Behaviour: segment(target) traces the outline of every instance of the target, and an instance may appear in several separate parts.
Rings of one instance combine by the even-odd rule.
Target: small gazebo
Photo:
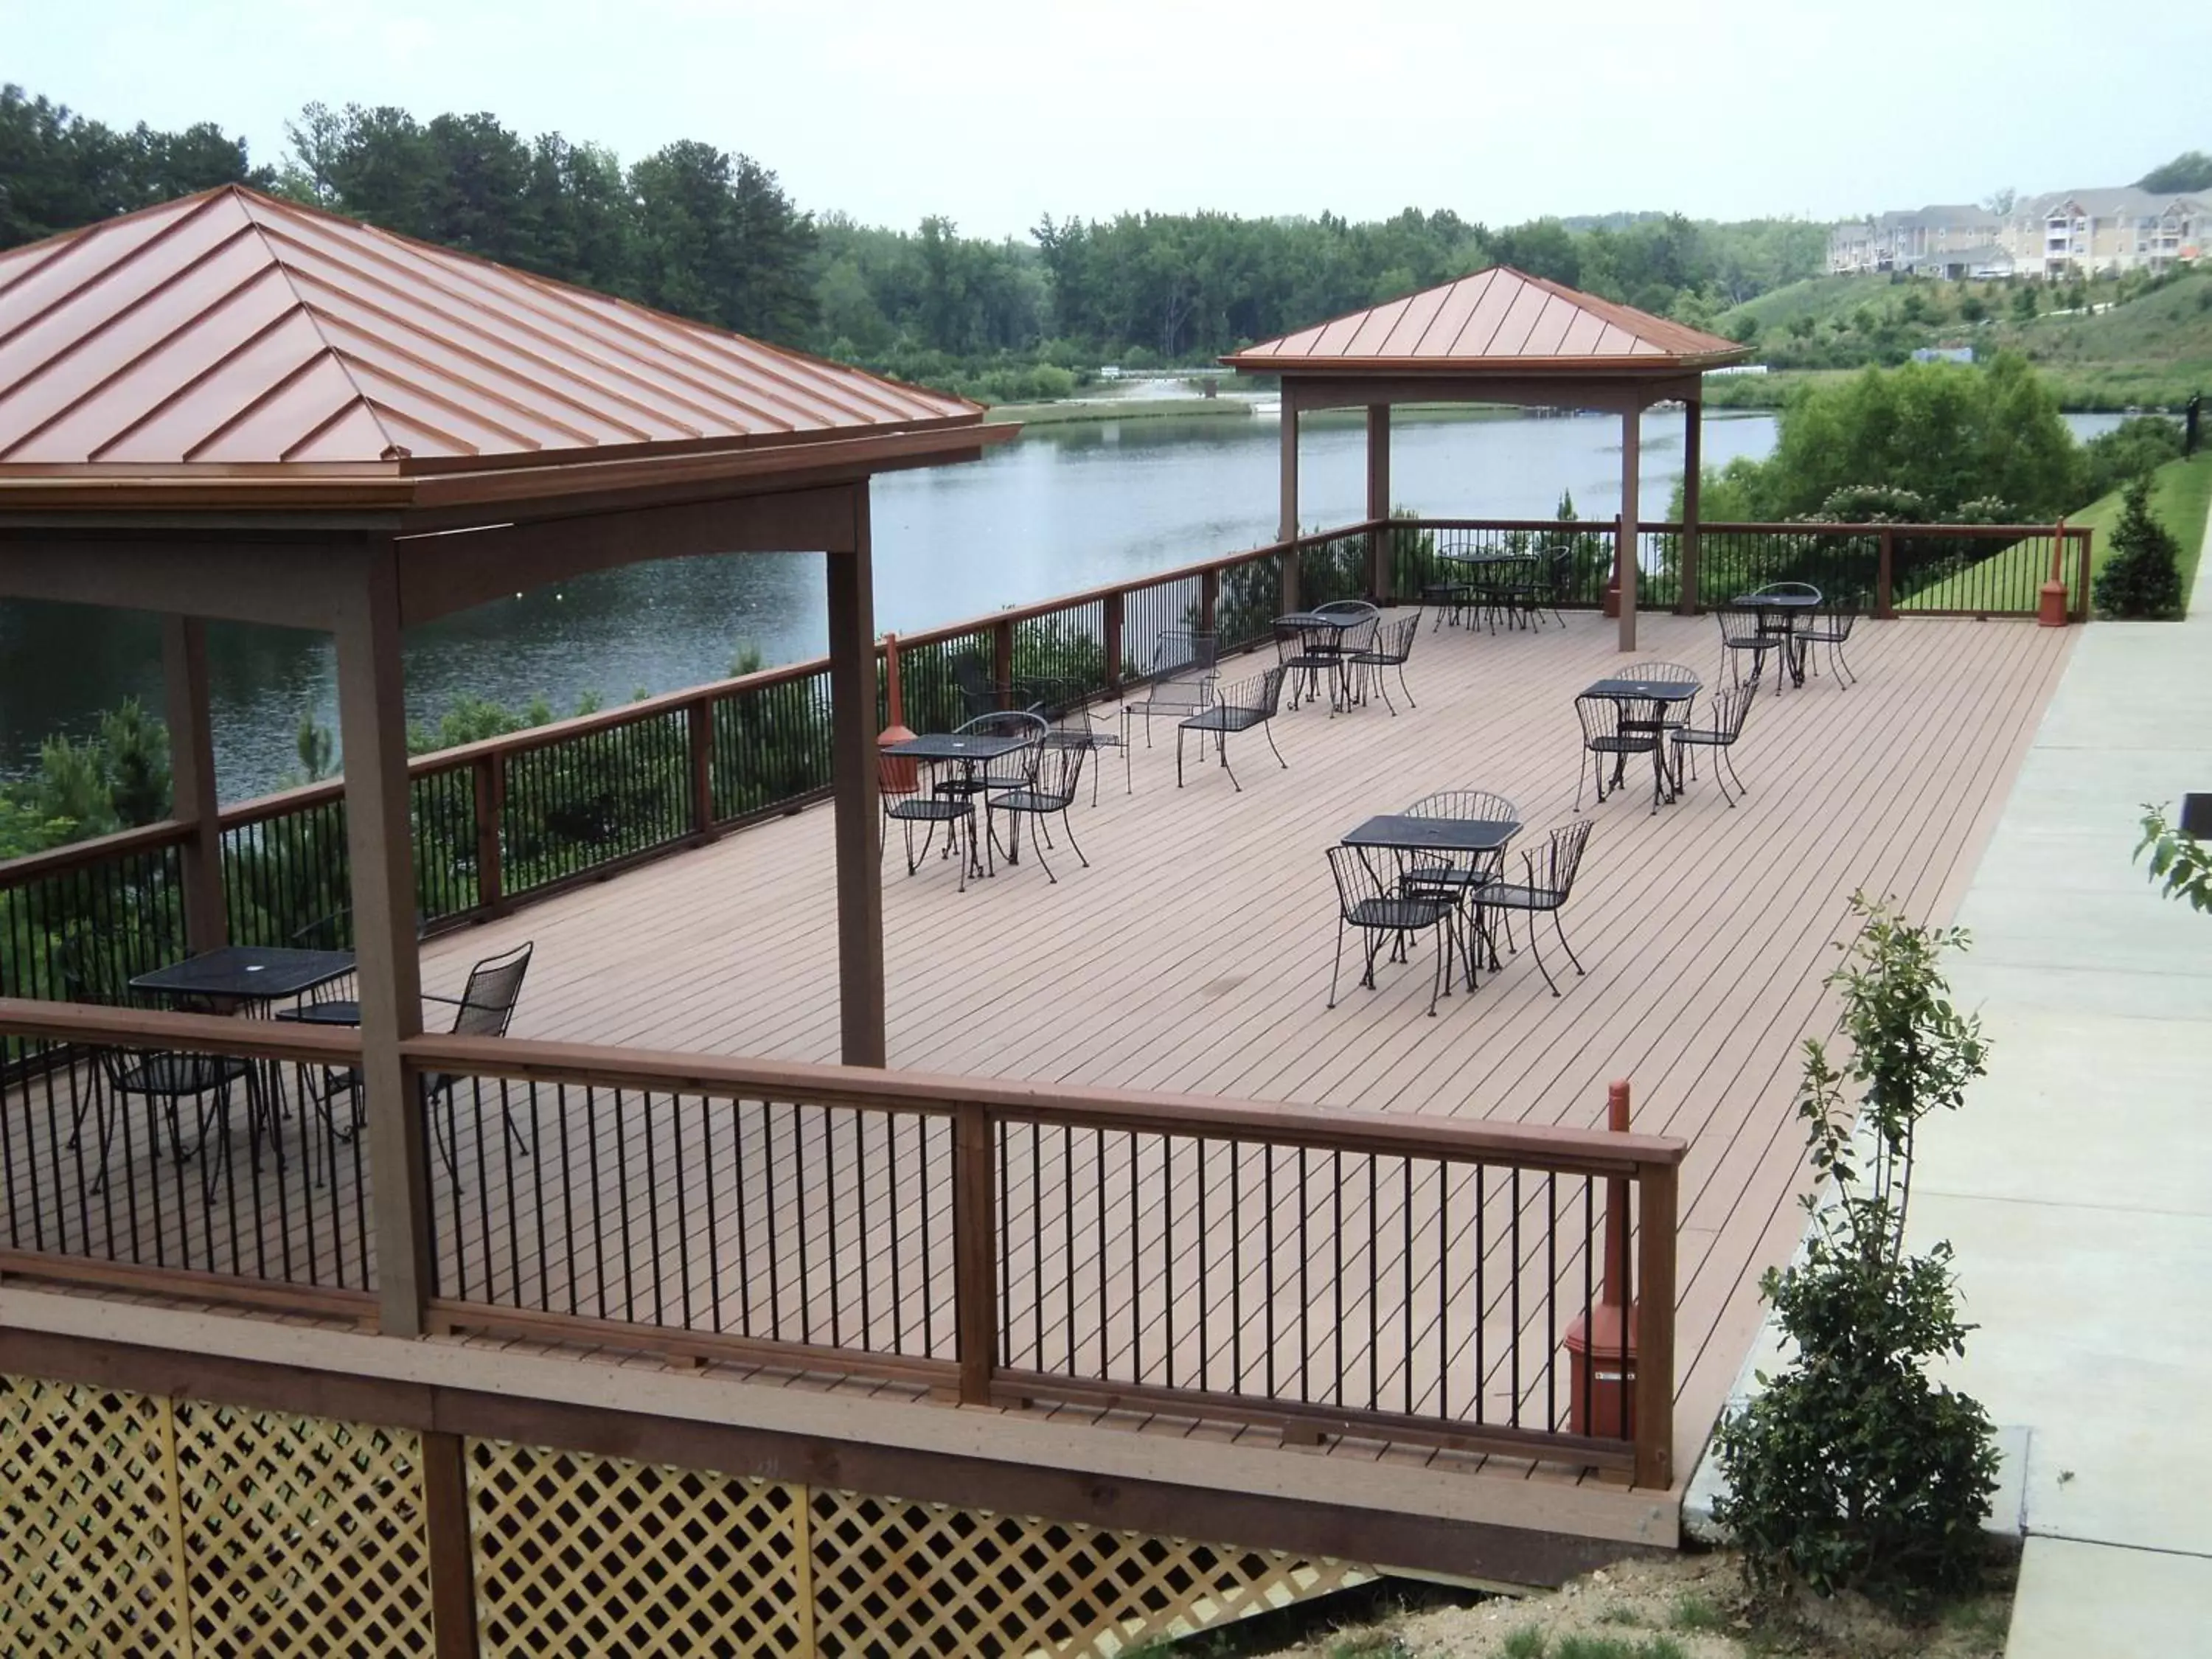
[[[1685,407],[1686,486],[1682,555],[1685,605],[1695,605],[1703,371],[1742,360],[1747,349],[1732,342],[1501,265],[1248,348],[1220,359],[1228,368],[1280,376],[1282,430],[1279,539],[1298,535],[1298,416],[1313,409],[1364,406],[1367,411],[1367,514],[1378,521],[1390,514],[1389,416],[1392,405],[1413,403],[1483,402],[1596,410],[1620,415],[1623,435],[1622,501],[1615,572],[1622,650],[1636,648],[1636,526],[1638,521],[1639,423],[1643,411],[1655,404],[1679,400]]]
[[[708,553],[820,550],[827,561],[843,1059],[880,1066],[884,1048],[869,483],[874,472],[972,459],[1018,428],[985,426],[975,405],[229,186],[0,253],[0,593],[161,612],[178,820],[193,828],[184,865],[187,942],[196,951],[222,942],[225,927],[204,627],[210,617],[316,629],[335,635],[367,1103],[388,1329],[419,1319],[418,1262],[401,1243],[426,1238],[420,1114],[404,1109],[400,1042],[421,1030],[401,659],[402,629],[504,594],[622,563]]]

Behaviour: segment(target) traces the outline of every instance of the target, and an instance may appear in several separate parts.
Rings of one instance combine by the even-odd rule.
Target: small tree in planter
[[[1996,1455],[1988,1416],[1978,1401],[1928,1380],[1923,1366],[1939,1354],[1962,1354],[1968,1326],[1959,1320],[1948,1243],[1909,1256],[1903,1247],[1916,1125],[1932,1110],[1955,1109],[1985,1063],[1978,1022],[1954,1010],[1939,967],[1942,953],[1966,945],[1962,933],[1923,929],[1862,895],[1851,902],[1864,927],[1832,982],[1842,990],[1851,1055],[1839,1071],[1817,1041],[1809,1041],[1797,1109],[1808,1124],[1813,1170],[1826,1191],[1805,1200],[1812,1222],[1802,1263],[1767,1274],[1762,1286],[1796,1354],[1750,1405],[1721,1424],[1715,1447],[1730,1490],[1714,1516],[1737,1535],[1754,1589],[1765,1595],[1802,1589],[1824,1596],[1851,1589],[1905,1611],[1972,1585],[1983,1558],[1979,1528],[1996,1486]],[[1856,1135],[1847,1085],[1858,1093]]]
[[[2096,573],[2094,586],[2094,603],[2100,614],[2117,618],[2166,618],[2179,615],[2184,605],[2178,565],[2179,546],[2175,538],[2153,515],[2148,506],[2152,477],[2144,473],[2126,487],[2121,517],[2112,535],[2110,554]]]

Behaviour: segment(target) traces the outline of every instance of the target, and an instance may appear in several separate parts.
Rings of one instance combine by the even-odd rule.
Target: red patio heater
[[[887,748],[916,735],[903,722],[898,644],[895,632],[885,635],[885,657],[889,724],[878,736],[878,748]],[[918,790],[917,763],[911,756],[884,756],[879,761],[879,787],[886,793],[909,794]]]

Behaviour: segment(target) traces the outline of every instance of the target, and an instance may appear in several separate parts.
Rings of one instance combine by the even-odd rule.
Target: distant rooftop
[[[1501,265],[1244,349],[1220,361],[1249,371],[1535,372],[1692,369],[1737,361],[1747,349],[1731,341]]]

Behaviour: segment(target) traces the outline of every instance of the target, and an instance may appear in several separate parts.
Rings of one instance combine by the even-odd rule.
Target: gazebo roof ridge
[[[1451,376],[1509,374],[1672,375],[1741,361],[1748,347],[1501,264],[1253,345],[1218,359],[1225,366],[1251,372],[1328,375],[1385,373]]]
[[[231,185],[158,204],[0,253],[0,294],[12,297],[10,325],[0,330],[0,477],[173,477],[181,472],[349,471],[391,478],[677,453],[699,453],[976,427],[982,406],[527,271]]]

